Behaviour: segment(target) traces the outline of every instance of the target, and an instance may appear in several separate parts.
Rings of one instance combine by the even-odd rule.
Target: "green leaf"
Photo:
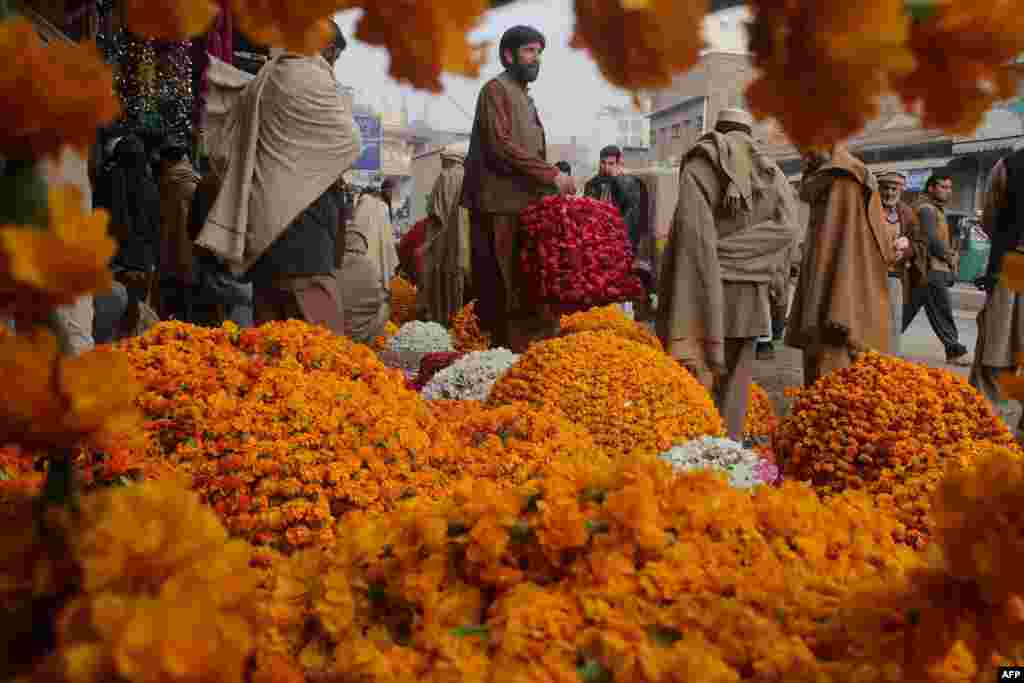
[[[452,629],[452,634],[458,637],[477,636],[489,637],[489,627],[485,625],[473,625]]]
[[[683,638],[682,632],[677,629],[671,628],[666,628],[655,625],[652,625],[647,628],[647,635],[660,646],[667,647],[671,646]]]
[[[592,488],[588,488],[583,491],[581,495],[583,502],[591,502],[599,504],[604,504],[606,497],[606,493],[604,490]]]
[[[21,225],[46,230],[49,224],[48,187],[45,179],[38,174],[34,162],[18,160],[7,160],[3,173],[0,177],[0,224]]]
[[[516,522],[509,530],[511,542],[517,544],[526,544],[535,539],[535,532],[529,525],[523,522]]]
[[[384,586],[377,584],[370,586],[367,591],[368,599],[372,602],[377,602],[375,603],[383,602],[386,598],[386,592]]]
[[[587,659],[584,663],[577,667],[577,674],[584,683],[613,683],[614,679],[613,674],[594,659]]]
[[[940,3],[936,0],[905,0],[905,12],[915,21],[924,21],[932,17],[935,13]]]
[[[542,497],[542,493],[537,492],[530,495],[527,499],[524,508],[524,513],[536,513],[538,510],[538,504]]]
[[[601,520],[587,520],[585,524],[587,531],[594,534],[599,534],[608,533],[610,526],[608,522]]]
[[[447,532],[448,537],[453,538],[466,534],[470,529],[470,527],[461,521],[452,521],[448,523]]]
[[[920,623],[921,615],[921,609],[913,608],[907,611],[907,619],[908,623],[915,626]]]

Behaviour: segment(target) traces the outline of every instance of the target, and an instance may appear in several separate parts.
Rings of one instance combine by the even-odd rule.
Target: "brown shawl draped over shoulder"
[[[189,214],[193,198],[200,179],[186,158],[163,170],[159,184],[161,204],[160,212],[161,222],[161,238],[160,279],[169,279],[188,284],[195,284],[193,244],[189,228]]]
[[[804,349],[817,345],[846,346],[854,350],[889,351],[889,310],[887,280],[889,268],[895,258],[892,236],[885,223],[875,180],[864,164],[854,157],[844,147],[836,146],[831,161],[805,178],[800,191],[801,197],[812,206],[800,277],[789,320],[786,344]]]
[[[463,164],[459,163],[443,171],[436,181],[430,196],[431,215],[435,218],[429,228],[424,245],[424,268],[423,281],[419,291],[418,308],[426,312],[430,320],[446,325],[452,317],[463,305],[465,283],[471,269],[469,212],[459,204],[465,170]]]
[[[703,137],[685,159],[680,172],[680,192],[660,277],[658,333],[667,349],[671,342],[686,339],[724,339],[727,302],[724,283],[743,283],[768,286],[783,267],[799,233],[795,196],[783,173],[774,163],[757,152],[751,137],[739,132],[724,134],[713,132]],[[725,358],[709,358],[710,362],[722,365]],[[708,187],[720,188],[713,197],[708,195]],[[720,181],[702,177],[709,173],[716,174]]]

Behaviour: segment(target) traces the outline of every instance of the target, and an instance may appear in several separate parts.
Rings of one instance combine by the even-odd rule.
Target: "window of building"
[[[698,130],[703,130],[704,126],[704,117],[701,115],[696,117],[695,126]]]
[[[681,124],[674,124],[672,127],[672,138],[681,138]]]

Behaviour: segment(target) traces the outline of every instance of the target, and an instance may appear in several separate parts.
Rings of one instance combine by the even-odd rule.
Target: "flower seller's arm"
[[[512,130],[512,120],[509,104],[499,84],[492,82],[483,88],[478,114],[480,118],[485,154],[488,164],[505,172],[524,175],[543,185],[551,186],[555,184],[555,178],[559,173],[558,169],[544,160],[535,152],[531,152],[523,147],[514,137]]]

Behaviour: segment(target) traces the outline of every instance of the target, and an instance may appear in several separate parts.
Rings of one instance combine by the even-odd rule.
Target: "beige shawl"
[[[798,235],[796,198],[783,173],[773,162],[756,151],[751,137],[738,131],[726,134],[713,133],[703,137],[685,159],[681,168],[679,198],[659,280],[659,299],[658,334],[668,349],[675,340],[690,339],[723,341],[727,306],[724,283],[770,284],[783,266]],[[713,364],[724,365],[724,356],[707,359]],[[717,177],[724,178],[724,182],[714,182]],[[717,356],[723,354],[719,343]]]
[[[388,206],[383,200],[372,194],[364,194],[357,203],[352,222],[352,230],[365,236],[368,243],[368,255],[377,264],[382,282],[385,288],[389,288],[390,282],[397,270],[399,261],[392,226],[389,219]]]
[[[430,320],[447,325],[452,316],[463,306],[465,283],[471,271],[470,232],[469,211],[458,205],[464,176],[464,168],[461,163],[443,171],[435,183],[430,198],[431,213],[433,220],[424,244],[424,273],[418,295],[418,309],[425,312]]]
[[[332,68],[322,56],[297,56],[285,53],[273,57],[250,82],[239,88],[245,78],[224,63],[214,64],[210,79],[210,104],[207,112],[211,155],[226,166],[223,184],[197,242],[219,256],[237,275],[247,272],[296,217],[311,204],[355,162],[361,152],[361,139],[351,113],[337,88]]]
[[[841,146],[836,146],[830,163],[807,176],[801,185],[801,196],[812,207],[800,276],[789,319],[786,342],[790,346],[807,349],[819,345],[850,347],[855,350],[874,350],[884,353],[889,350],[889,326],[888,279],[889,265],[895,261],[893,235],[884,224],[881,204],[874,178],[864,165]]]
[[[382,333],[389,318],[389,296],[387,287],[382,281],[378,262],[368,254],[369,240],[357,227],[351,227],[345,234],[345,255],[342,266],[338,273],[338,280],[343,293],[346,336],[359,343],[369,344]]]

